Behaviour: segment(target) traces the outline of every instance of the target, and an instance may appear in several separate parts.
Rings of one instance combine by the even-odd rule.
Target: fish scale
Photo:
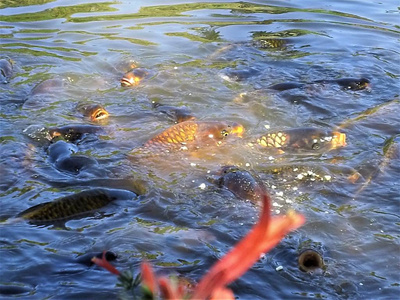
[[[69,218],[104,207],[104,206],[117,199],[116,196],[112,196],[107,190],[99,189],[94,190],[90,190],[60,198],[54,201],[40,204],[32,207],[19,214],[19,217],[32,221],[52,221],[61,220]]]

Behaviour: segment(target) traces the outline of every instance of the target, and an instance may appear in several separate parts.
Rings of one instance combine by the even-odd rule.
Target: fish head
[[[88,109],[88,117],[90,117],[90,120],[94,122],[103,120],[108,118],[109,114],[101,105],[94,105]]]
[[[134,69],[124,74],[120,81],[121,82],[121,86],[127,87],[136,86],[149,74],[148,71],[142,68],[134,68]]]

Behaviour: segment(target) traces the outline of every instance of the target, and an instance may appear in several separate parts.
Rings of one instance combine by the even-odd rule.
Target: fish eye
[[[321,147],[322,146],[318,143],[314,143],[312,146],[312,149],[315,150],[319,150]]]
[[[221,132],[221,135],[225,137],[229,135],[229,132],[227,130],[223,129]]]

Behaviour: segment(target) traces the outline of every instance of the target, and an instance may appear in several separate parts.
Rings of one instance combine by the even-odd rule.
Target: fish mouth
[[[101,109],[97,109],[91,116],[91,120],[93,121],[97,121],[102,120],[108,118],[109,114],[105,109],[99,108]]]
[[[338,132],[333,132],[332,147],[332,149],[334,149],[347,146],[346,139],[346,134]]]
[[[124,77],[119,81],[121,82],[121,86],[127,87],[128,86],[134,86],[138,84],[140,80],[140,78],[136,77]]]

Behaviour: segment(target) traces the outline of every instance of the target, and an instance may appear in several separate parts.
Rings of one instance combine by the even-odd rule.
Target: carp
[[[21,219],[29,221],[30,223],[41,224],[50,223],[60,221],[66,221],[90,213],[103,207],[116,200],[125,200],[132,199],[136,197],[135,193],[123,190],[93,189],[84,191],[57,199],[51,202],[48,202],[36,205],[20,213],[17,217]]]
[[[91,134],[98,133],[103,131],[103,128],[99,126],[89,125],[80,125],[78,124],[74,125],[68,125],[60,127],[50,127],[48,130],[48,134],[51,140],[60,137],[66,140],[67,141],[74,142],[80,139],[86,134]]]
[[[216,183],[219,187],[228,189],[230,191],[237,197],[241,199],[248,200],[255,202],[261,201],[262,192],[266,190],[266,189],[262,181],[258,178],[252,175],[249,171],[243,170],[235,166],[224,166],[217,173],[215,178],[208,178],[212,181]]]
[[[121,86],[125,87],[129,87],[136,86],[144,79],[149,77],[150,73],[147,69],[143,68],[136,68],[138,67],[134,68],[130,71],[124,74],[123,76],[120,80],[121,84]]]
[[[213,145],[219,146],[230,136],[242,137],[245,128],[240,124],[235,122],[221,121],[184,121],[173,126],[167,129],[146,142],[144,144],[140,149],[148,153],[157,154],[166,153],[176,151],[189,151]]]
[[[101,105],[96,103],[79,103],[76,108],[84,117],[89,119],[90,121],[95,122],[101,121],[106,119],[110,116],[109,115],[108,111]]]
[[[262,148],[278,149],[284,151],[314,151],[312,152],[326,151],[346,146],[346,134],[317,128],[294,128],[292,129],[277,131],[272,131],[258,138],[254,143],[250,143],[250,146],[258,145]]]
[[[176,123],[180,123],[186,121],[195,119],[195,117],[188,108],[184,107],[178,107],[165,105],[158,103],[154,102],[156,103],[153,103],[153,108],[157,109],[155,110],[166,115]]]

